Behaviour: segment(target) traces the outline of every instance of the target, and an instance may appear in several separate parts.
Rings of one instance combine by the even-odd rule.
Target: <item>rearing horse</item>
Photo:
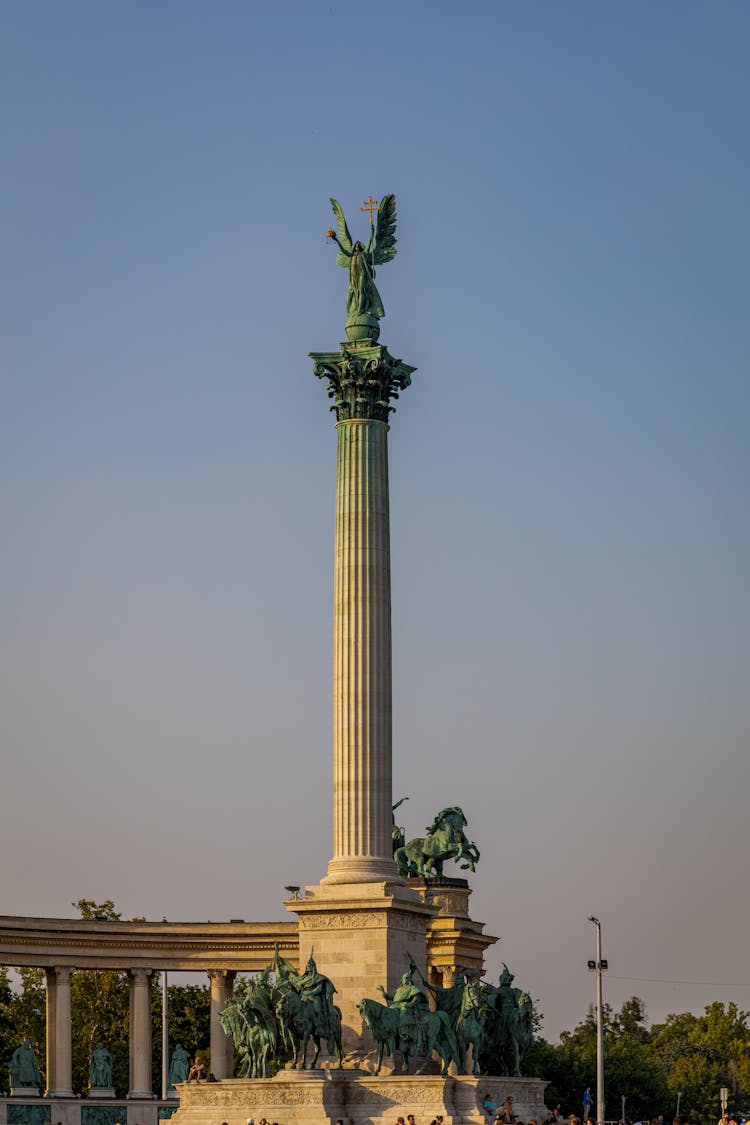
[[[465,860],[461,867],[474,871],[480,854],[475,844],[465,836],[463,829],[467,822],[461,807],[453,806],[442,810],[427,829],[427,837],[411,839],[405,846],[397,849],[394,858],[401,876],[441,877],[445,859]]]

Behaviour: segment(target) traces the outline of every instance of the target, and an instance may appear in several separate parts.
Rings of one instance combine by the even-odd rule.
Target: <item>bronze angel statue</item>
[[[358,240],[353,242],[341,207],[336,199],[330,198],[339,233],[329,229],[328,235],[338,245],[337,264],[349,270],[349,285],[347,297],[347,310],[346,333],[349,340],[368,339],[377,340],[379,333],[378,320],[385,315],[381,298],[375,284],[375,266],[383,264],[393,259],[397,253],[395,244],[396,210],[395,195],[389,194],[382,198],[375,222],[371,227],[370,237],[366,247]]]

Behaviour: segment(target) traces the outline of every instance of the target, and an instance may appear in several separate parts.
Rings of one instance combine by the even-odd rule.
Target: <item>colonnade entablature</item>
[[[0,916],[0,965],[45,968],[56,966],[84,969],[128,971],[139,966],[154,971],[206,971],[219,968],[242,973],[261,971],[273,957],[275,942],[285,957],[296,963],[298,956],[298,927],[296,921],[262,923],[232,922],[181,922],[117,921]]]
[[[76,970],[113,970],[127,973],[130,987],[129,1020],[129,1098],[151,1098],[151,986],[155,976],[164,971],[207,972],[211,990],[210,1019],[211,1066],[218,1079],[233,1076],[233,1049],[217,1018],[231,995],[236,974],[259,972],[272,960],[276,944],[283,956],[295,964],[299,963],[298,926],[295,921],[271,923],[210,923],[88,920],[0,916],[0,965],[43,969],[46,983],[46,1095],[55,1098],[72,1098],[71,977]]]

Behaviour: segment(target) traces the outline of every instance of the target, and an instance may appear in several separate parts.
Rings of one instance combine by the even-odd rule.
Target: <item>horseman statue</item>
[[[380,1072],[386,1047],[395,1069],[397,1050],[402,1053],[402,1071],[408,1071],[411,1056],[423,1059],[416,1071],[417,1075],[423,1073],[434,1052],[442,1059],[442,1074],[447,1076],[451,1062],[459,1063],[458,1047],[450,1019],[444,1011],[430,1011],[427,995],[412,979],[416,966],[412,963],[410,970],[404,973],[399,984],[391,996],[381,985],[379,989],[386,1001],[385,1005],[371,999],[364,999],[357,1005],[363,1021],[372,1034],[379,1051],[375,1075]]]
[[[404,973],[393,995],[388,994],[383,987],[379,985],[379,990],[382,994],[388,1006],[400,1011],[400,1029],[414,1042],[417,1054],[425,1055],[427,1046],[427,1038],[423,1015],[429,1011],[429,997],[411,980],[416,967],[412,962],[410,970]]]
[[[444,860],[453,859],[464,869],[474,870],[480,854],[476,845],[467,838],[463,830],[467,822],[461,807],[454,806],[443,809],[427,828],[425,837],[412,839],[406,844],[397,848],[394,857],[399,873],[403,877],[416,876],[425,878],[442,877]]]
[[[341,1011],[332,1001],[336,990],[328,977],[318,971],[311,951],[305,970],[301,975],[280,953],[276,944],[274,959],[256,978],[239,982],[234,994],[219,1017],[223,1029],[232,1040],[237,1050],[243,1075],[252,1078],[268,1078],[274,1070],[290,1062],[293,1067],[306,1069],[309,1039],[313,1040],[315,1053],[309,1068],[315,1068],[321,1050],[322,1040],[326,1040],[328,1051],[335,1054],[340,1068],[343,1057],[341,1038]]]

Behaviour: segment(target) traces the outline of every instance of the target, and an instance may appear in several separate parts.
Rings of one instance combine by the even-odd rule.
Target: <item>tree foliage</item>
[[[750,1103],[750,1030],[748,1013],[740,1011],[735,1004],[712,1003],[700,1017],[687,1012],[668,1016],[664,1023],[647,1027],[644,1004],[634,996],[615,1014],[607,1004],[603,1007],[606,1117],[613,1120],[621,1117],[621,1096],[626,1096],[626,1116],[633,1120],[647,1120],[663,1114],[666,1120],[673,1118],[678,1090],[682,1094],[681,1109],[692,1122],[715,1123],[720,1114],[718,1094],[721,1085],[730,1089],[730,1104],[739,1109]],[[595,1095],[596,1065],[596,1023],[592,1012],[572,1031],[562,1033],[559,1045],[539,1040],[526,1056],[527,1073],[550,1081],[545,1098],[549,1105],[561,1104],[564,1111],[580,1114],[582,1091],[589,1086]]]

